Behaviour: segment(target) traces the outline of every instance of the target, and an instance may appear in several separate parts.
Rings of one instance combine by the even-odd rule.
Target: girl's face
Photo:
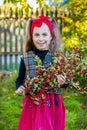
[[[49,48],[50,42],[52,39],[52,37],[48,26],[44,23],[40,26],[42,27],[34,27],[33,34],[32,36],[35,47],[39,50],[48,50]]]

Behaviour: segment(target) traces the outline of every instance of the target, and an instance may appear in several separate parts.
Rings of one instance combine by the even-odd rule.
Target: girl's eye
[[[34,36],[39,36],[39,34],[37,33],[35,33]]]
[[[40,36],[40,34],[39,33],[35,33],[34,36]],[[43,33],[42,36],[47,36],[47,33]]]
[[[43,36],[47,36],[47,34],[45,33],[43,33]]]

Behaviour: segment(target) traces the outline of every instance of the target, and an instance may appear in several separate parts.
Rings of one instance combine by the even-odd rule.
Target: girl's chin
[[[48,50],[49,47],[43,46],[37,46],[35,47],[39,50]]]
[[[46,50],[44,49],[41,48],[37,49],[41,51],[42,50]]]
[[[46,49],[42,47],[38,47],[37,49],[40,50],[46,50]]]

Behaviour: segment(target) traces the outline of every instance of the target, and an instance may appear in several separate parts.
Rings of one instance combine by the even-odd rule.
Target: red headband
[[[43,15],[39,16],[36,20],[35,18],[32,22],[31,29],[30,33],[31,31],[31,35],[32,37],[33,30],[35,26],[37,27],[41,27],[41,26],[43,22],[48,26],[52,36],[53,36],[53,31],[52,24],[48,17],[47,17]]]

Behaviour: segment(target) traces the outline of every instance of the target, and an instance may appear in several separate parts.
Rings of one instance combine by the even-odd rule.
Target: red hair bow
[[[32,22],[31,29],[31,35],[32,37],[33,30],[35,26],[37,27],[41,27],[42,23],[44,23],[48,26],[51,33],[51,35],[53,35],[53,31],[52,24],[48,17],[43,15],[39,16],[36,20],[35,18]]]

